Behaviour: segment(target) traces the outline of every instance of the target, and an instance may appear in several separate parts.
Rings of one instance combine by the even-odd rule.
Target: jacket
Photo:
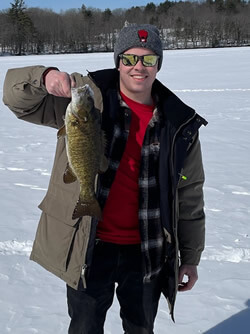
[[[178,286],[178,269],[180,264],[187,264],[198,265],[204,247],[205,229],[205,222],[203,192],[204,175],[198,131],[201,125],[207,125],[206,121],[156,79],[152,88],[154,93],[159,97],[157,106],[163,115],[163,121],[160,136],[159,172],[160,195],[160,206],[161,220],[165,237],[165,254],[164,277],[162,291],[168,301],[172,318]],[[63,280],[70,286],[75,289],[86,286],[85,275],[86,269],[91,262],[91,256],[95,240],[95,225],[91,217],[87,216],[77,220],[72,220],[72,213],[79,196],[79,184],[75,182],[71,184],[64,184],[62,176],[68,163],[64,138],[58,138],[53,168],[47,192],[39,207],[42,211],[35,238],[30,258]],[[33,123],[53,127],[59,129],[63,124],[63,117],[70,99],[48,95],[42,79],[43,73],[48,69],[42,66],[32,66],[28,67],[8,70],[4,84],[3,101],[14,113],[18,118]],[[112,97],[117,89],[119,81],[119,72],[115,69],[110,69],[89,73],[87,77],[77,73],[72,74],[78,87],[88,83],[95,94],[95,107],[103,113],[102,126],[110,129],[108,136],[112,134],[112,119],[115,108],[110,108],[114,102]]]

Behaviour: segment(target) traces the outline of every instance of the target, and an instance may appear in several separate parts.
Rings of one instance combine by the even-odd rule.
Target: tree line
[[[57,13],[49,9],[33,8],[27,8],[23,0],[14,0],[8,9],[0,11],[0,54],[8,53],[17,55],[26,54],[94,52],[103,51],[113,51],[114,43],[121,28],[127,23],[148,23],[156,25],[160,31],[164,49],[236,46],[250,45],[250,2],[245,0],[220,0],[188,1],[166,1],[156,5],[150,1],[146,6],[111,10],[107,8],[103,11],[97,8],[87,7],[83,4],[81,8],[71,9]]]

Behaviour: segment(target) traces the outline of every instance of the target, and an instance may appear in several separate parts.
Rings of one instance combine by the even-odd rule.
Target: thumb
[[[76,82],[72,76],[70,74],[71,87],[74,88],[76,87]]]
[[[183,269],[182,271],[182,267],[179,268],[178,282],[180,285],[183,281],[185,273]]]

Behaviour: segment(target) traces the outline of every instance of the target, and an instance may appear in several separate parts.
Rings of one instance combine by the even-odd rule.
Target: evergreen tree
[[[15,0],[14,3],[11,3],[11,7],[8,12],[8,16],[12,24],[12,35],[11,33],[12,46],[14,49],[16,54],[21,55],[23,51],[27,51],[28,51],[28,47],[27,45],[26,50],[24,50],[24,45],[29,42],[32,38],[35,32],[34,26],[32,21],[26,12],[26,9],[24,0]]]

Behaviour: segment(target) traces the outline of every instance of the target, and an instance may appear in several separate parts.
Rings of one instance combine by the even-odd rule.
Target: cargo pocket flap
[[[48,193],[38,207],[44,212],[50,216],[55,218],[63,223],[64,223],[68,225],[73,226],[77,223],[77,219],[72,220],[72,216],[76,203],[77,203],[78,197],[79,192],[77,190],[74,195],[70,192],[65,194],[65,190],[61,190],[61,191],[57,189],[57,193],[52,195],[52,194],[48,192]]]

